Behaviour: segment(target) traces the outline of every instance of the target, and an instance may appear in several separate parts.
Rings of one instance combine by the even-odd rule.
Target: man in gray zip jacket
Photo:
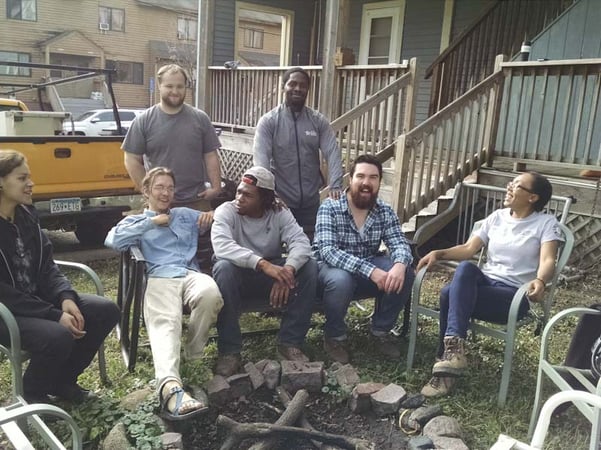
[[[275,176],[277,194],[288,206],[299,224],[312,239],[320,199],[319,190],[324,184],[321,176],[319,150],[323,153],[328,165],[328,181],[330,197],[337,199],[341,193],[343,172],[340,152],[334,132],[325,116],[305,105],[310,83],[310,75],[300,67],[294,67],[285,72],[283,76],[284,103],[270,111],[261,117],[256,128],[253,147],[254,164],[271,170]]]

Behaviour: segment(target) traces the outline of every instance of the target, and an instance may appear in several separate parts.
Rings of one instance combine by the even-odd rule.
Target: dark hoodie
[[[62,314],[61,306],[63,301],[69,298],[79,303],[80,299],[65,276],[61,273],[53,259],[52,250],[52,245],[45,234],[41,230],[37,213],[33,207],[22,205],[16,208],[14,224],[0,217],[0,300],[15,316],[32,317],[58,321]],[[23,245],[18,242],[18,237]]]

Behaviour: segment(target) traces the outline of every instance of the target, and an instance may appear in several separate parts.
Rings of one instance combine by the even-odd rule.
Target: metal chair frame
[[[553,278],[547,285],[545,299],[542,303],[542,316],[536,315],[536,305],[531,303],[531,312],[524,320],[518,321],[517,316],[520,304],[528,288],[528,283],[521,286],[515,294],[511,305],[507,324],[503,327],[486,325],[481,321],[471,320],[470,327],[472,334],[480,333],[505,341],[504,360],[498,399],[499,406],[503,406],[506,402],[510,380],[516,328],[536,319],[542,327],[548,319],[558,278],[568,260],[574,245],[574,236],[565,223],[573,199],[566,197],[552,196],[551,202],[554,206],[546,211],[560,216],[560,228],[566,241],[560,247]],[[502,206],[505,189],[492,186],[460,183],[456,191],[456,198],[449,208],[458,219],[457,243],[463,242],[471,235],[470,231],[479,226],[480,220]],[[407,371],[412,369],[416,349],[418,320],[419,314],[439,319],[439,311],[419,303],[423,281],[427,272],[425,267],[417,273],[413,288],[411,306],[411,314],[407,360]],[[477,265],[481,265],[485,257],[485,247],[478,257]],[[442,222],[449,223],[449,217],[443,217]],[[436,226],[428,222],[425,226],[431,227]]]

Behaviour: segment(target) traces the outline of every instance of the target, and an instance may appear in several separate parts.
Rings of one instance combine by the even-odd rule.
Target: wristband
[[[546,286],[546,282],[542,279],[538,277],[536,277],[535,280],[537,280],[543,283],[543,286]]]

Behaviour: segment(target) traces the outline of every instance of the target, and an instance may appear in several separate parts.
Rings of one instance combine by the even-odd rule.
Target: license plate
[[[81,198],[64,198],[60,199],[50,199],[50,213],[52,214],[70,212],[76,212],[81,211]]]

